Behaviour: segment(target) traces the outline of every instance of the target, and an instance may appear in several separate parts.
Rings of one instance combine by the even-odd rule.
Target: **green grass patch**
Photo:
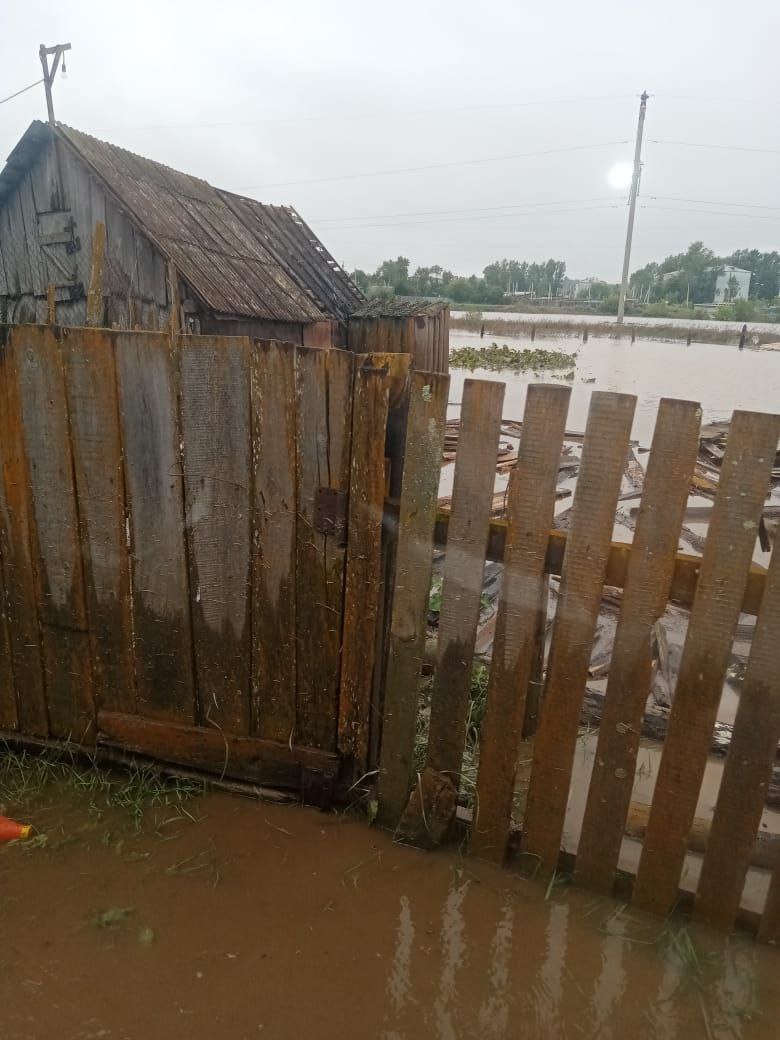
[[[190,815],[182,807],[183,803],[203,793],[204,786],[196,781],[164,776],[150,768],[134,766],[126,769],[107,768],[84,758],[59,752],[32,752],[14,748],[0,742],[0,804],[19,812],[32,808],[55,791],[58,796],[65,792],[86,801],[89,811],[95,815],[109,809],[118,809],[128,813],[138,825],[147,809],[173,806],[185,815]]]

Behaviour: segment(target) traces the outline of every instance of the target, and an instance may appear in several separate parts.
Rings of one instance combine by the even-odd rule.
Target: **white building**
[[[750,271],[727,265],[717,277],[714,295],[714,304],[727,303],[736,299],[748,299],[751,276]]]

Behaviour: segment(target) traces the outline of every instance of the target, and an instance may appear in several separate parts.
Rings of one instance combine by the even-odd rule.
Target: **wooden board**
[[[126,531],[124,488],[114,356],[114,338],[111,333],[83,329],[64,331],[62,346],[71,430],[74,472],[78,499],[82,554],[96,705],[102,710],[131,712],[135,710],[135,690],[133,672],[129,561]]]
[[[98,717],[99,743],[150,756],[156,759],[193,767],[208,773],[245,780],[268,787],[293,790],[305,795],[307,788],[332,784],[338,770],[338,760],[335,755],[293,745],[281,744],[254,737],[236,736],[213,729],[152,721],[135,716],[101,712]]]
[[[581,883],[607,894],[612,889],[633,785],[643,714],[650,687],[653,625],[665,611],[690,480],[696,460],[701,409],[696,402],[662,399],[659,408],[624,590],[623,601],[612,652],[606,698],[577,856],[577,878]]]
[[[292,739],[295,728],[296,706],[296,607],[295,603],[296,543],[296,449],[295,347],[290,344],[254,341],[251,359],[251,391],[253,456],[252,633],[252,729],[261,736],[281,742]]]
[[[352,449],[348,518],[341,682],[339,704],[339,752],[353,758],[357,777],[367,772],[371,724],[378,725],[379,719],[370,719],[378,622],[384,590],[382,570],[382,533],[385,490],[385,434],[388,414],[389,382],[385,371],[358,359],[355,374],[353,406]]]
[[[131,589],[134,625],[134,657],[138,710],[143,716],[187,723],[195,720],[195,704],[189,594],[185,552],[180,440],[175,384],[175,372],[169,337],[163,333],[119,333],[116,338],[116,355],[126,491],[132,553]]]
[[[451,514],[443,572],[442,601],[439,618],[437,656],[432,697],[427,763],[432,769],[449,774],[457,788],[461,769],[468,716],[473,656],[484,578],[484,562],[491,511],[500,425],[505,386],[502,382],[466,379],[463,387],[459,444],[455,465]]]
[[[8,619],[7,603],[2,564],[2,557],[0,557],[0,729],[15,730],[18,724],[18,715],[12,665],[12,655]]]
[[[485,713],[481,734],[475,817],[470,840],[470,851],[500,863],[505,859],[518,755],[524,722],[526,694],[533,664],[539,607],[547,581],[544,571],[548,532],[554,512],[558,465],[570,396],[570,388],[533,385],[528,388],[517,464],[510,476],[507,529],[504,557],[505,567],[499,601]]]
[[[19,728],[32,735],[46,737],[49,731],[35,593],[35,584],[30,552],[27,463],[21,436],[21,408],[19,398],[18,375],[11,345],[0,336],[0,553],[5,590],[12,671]],[[6,704],[6,714],[12,718],[11,706]]]
[[[683,553],[676,553],[669,601],[681,606],[690,606],[693,602],[702,561],[702,557]],[[631,551],[631,543],[613,542],[610,547],[604,584],[622,588],[625,582]],[[757,616],[765,587],[766,571],[762,566],[753,564],[748,573],[741,609],[743,613]],[[549,530],[548,537],[546,569],[549,574],[556,576],[561,575],[567,540],[567,532],[559,530]],[[507,521],[493,518],[490,523],[487,552],[487,560],[499,562],[503,561],[507,527]],[[446,545],[449,510],[439,509],[434,533],[435,545],[440,548]]]
[[[695,811],[746,581],[780,431],[780,417],[759,413],[736,411],[733,418],[694,601],[679,669],[674,699],[633,898],[638,905],[665,915],[675,904],[689,830]]]
[[[758,936],[761,940],[775,945],[780,944],[780,863],[774,868],[761,921],[759,927]]]
[[[297,672],[296,677],[296,740],[303,745],[334,751],[337,743],[341,631],[343,615],[345,548],[337,535],[323,533],[315,528],[315,506],[319,487],[331,488],[339,495],[348,496],[351,436],[351,401],[353,356],[346,351],[299,348],[296,353],[297,446],[296,609]]]
[[[29,509],[31,547],[42,648],[50,733],[57,738],[88,744],[94,741],[94,707],[78,516],[63,369],[60,345],[51,327],[35,326],[15,329],[11,341],[18,373],[23,439],[27,460],[30,502]]]
[[[180,389],[185,507],[196,680],[200,721],[236,735],[250,732],[250,614],[251,468],[249,340],[236,337],[184,336],[179,339]]]
[[[591,401],[576,489],[559,596],[550,649],[547,677],[536,738],[524,826],[523,851],[537,857],[542,870],[549,873],[556,868],[560,850],[580,714],[604,583],[619,489],[627,454],[636,398],[630,395],[594,392]]]
[[[416,371],[411,378],[406,454],[401,493],[384,701],[381,755],[378,787],[379,817],[384,826],[396,827],[406,804],[411,781],[418,700],[418,685],[425,642],[429,592],[431,583],[433,537],[450,377]]]
[[[747,669],[741,689],[728,755],[724,767],[706,853],[699,881],[696,903],[696,916],[722,929],[730,930],[736,919],[746,874],[752,855],[780,738],[780,646],[777,641],[780,630],[780,549],[776,548],[771,560],[763,602],[757,622]]]

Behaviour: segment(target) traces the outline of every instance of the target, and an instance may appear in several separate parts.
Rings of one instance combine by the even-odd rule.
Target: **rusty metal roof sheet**
[[[397,296],[389,299],[376,298],[364,301],[356,306],[352,313],[353,318],[400,318],[422,316],[436,316],[449,306],[448,301],[443,299],[430,299],[414,297]]]
[[[284,322],[307,323],[330,317],[344,318],[363,302],[363,296],[295,211],[287,207],[269,206],[216,189],[204,180],[182,173],[59,123],[55,131],[107,186],[139,226],[171,259],[180,273],[207,306],[219,313]],[[0,177],[0,204],[51,133],[49,126],[35,121],[20,141]]]

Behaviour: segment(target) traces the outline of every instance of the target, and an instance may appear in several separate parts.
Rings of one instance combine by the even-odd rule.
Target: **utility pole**
[[[633,174],[629,199],[629,214],[619,299],[617,318],[617,323],[622,324],[624,319],[625,301],[628,284],[630,260],[635,213],[641,170],[641,150],[644,124],[648,95],[645,90],[641,96],[636,139]]]
[[[55,120],[52,93],[52,88],[60,62],[63,57],[64,52],[71,49],[71,43],[47,47],[42,43],[39,48],[39,54],[43,72],[43,80],[45,88],[48,116],[48,121],[51,125],[55,125]],[[55,55],[50,68],[48,59],[50,55]],[[63,72],[67,71],[64,60],[62,62]]]

